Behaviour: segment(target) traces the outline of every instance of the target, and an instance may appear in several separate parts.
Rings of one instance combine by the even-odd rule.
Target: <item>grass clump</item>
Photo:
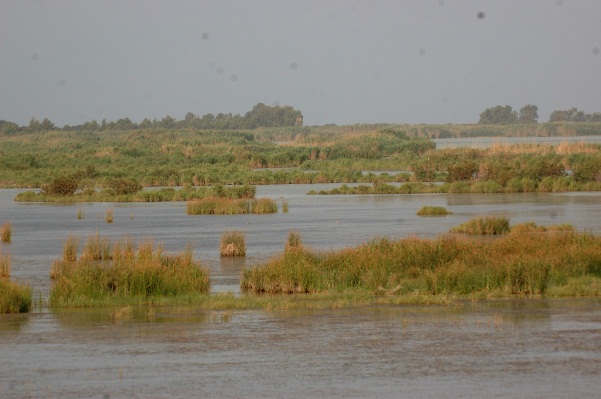
[[[0,278],[0,314],[9,313],[18,313],[30,311],[32,304],[32,295],[31,288],[28,286],[9,281],[7,278]]]
[[[210,197],[187,202],[187,214],[192,215],[230,214],[254,214],[277,213],[278,209],[277,204],[274,200],[266,198],[260,199],[231,198]]]
[[[541,295],[551,291],[556,293],[578,281],[579,291],[601,296],[601,237],[564,229],[554,229],[530,231],[519,228],[494,240],[481,240],[468,237],[446,235],[432,240],[411,237],[400,240],[377,239],[353,248],[322,252],[307,249],[288,251],[266,262],[243,271],[241,288],[248,291],[262,293],[342,293],[359,290],[374,296],[395,296],[418,297],[445,296],[449,301],[453,298],[484,298],[517,295]]]
[[[10,259],[9,255],[4,255],[0,249],[0,278],[6,278],[10,277]]]
[[[1,242],[10,243],[12,239],[12,224],[9,222],[5,222],[0,228],[0,240]]]
[[[160,246],[155,247],[151,242],[141,243],[136,250],[129,238],[120,243],[113,245],[111,253],[99,261],[83,256],[76,262],[55,261],[56,267],[59,271],[50,294],[50,306],[95,306],[118,303],[149,303],[164,297],[174,297],[190,295],[204,295],[210,292],[210,282],[208,270],[202,267],[199,262],[194,261],[192,252],[189,248],[178,254],[170,255],[164,254]]]
[[[105,212],[105,221],[108,223],[113,223],[114,219],[114,212],[112,208],[108,208]]]
[[[449,232],[456,233],[464,233],[470,235],[499,235],[508,233],[510,230],[509,219],[505,217],[480,217],[478,218],[472,219],[467,222],[452,228]]]
[[[245,236],[243,232],[239,231],[225,231],[221,238],[220,253],[222,257],[246,256],[246,249]]]
[[[287,252],[301,250],[303,249],[302,238],[302,237],[299,232],[291,231],[288,236],[287,239],[285,247],[285,251]]]
[[[422,216],[445,216],[453,213],[444,208],[445,207],[431,206],[423,206],[417,213],[417,215]]]

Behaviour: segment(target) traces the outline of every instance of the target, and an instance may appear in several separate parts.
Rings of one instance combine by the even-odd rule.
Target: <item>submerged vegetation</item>
[[[98,235],[90,238],[79,260],[74,261],[66,260],[71,258],[65,254],[54,262],[51,274],[55,281],[50,294],[50,306],[95,306],[114,303],[150,303],[162,297],[192,296],[207,295],[211,289],[208,270],[202,267],[193,257],[192,251],[188,249],[179,254],[171,255],[165,254],[160,246],[155,247],[152,242],[141,243],[135,250],[132,240],[126,238],[111,245]]]
[[[280,293],[339,293],[351,290],[361,290],[377,296],[450,295],[469,295],[479,297],[553,293],[559,295],[565,287],[571,286],[570,292],[574,291],[574,285],[592,284],[595,296],[601,294],[601,238],[564,229],[540,229],[535,225],[518,226],[511,232],[494,240],[479,240],[465,237],[443,236],[433,240],[410,238],[400,240],[376,239],[357,247],[334,251],[320,252],[310,250],[288,251],[264,264],[244,270],[241,283],[242,289],[253,292]],[[581,292],[591,294],[590,286],[580,286]]]

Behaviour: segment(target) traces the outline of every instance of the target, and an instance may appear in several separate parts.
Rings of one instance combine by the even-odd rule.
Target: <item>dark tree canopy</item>
[[[549,121],[552,122],[568,121],[575,122],[597,122],[601,121],[601,113],[597,112],[592,114],[587,114],[582,111],[580,111],[576,108],[572,108],[568,110],[556,110],[551,113]]]
[[[516,123],[518,119],[518,115],[517,111],[514,111],[510,105],[503,106],[499,105],[494,107],[488,108],[480,114],[479,124],[507,124]]]
[[[522,107],[519,112],[518,123],[524,123],[533,124],[537,123],[538,117],[538,107],[535,105],[529,104]]]

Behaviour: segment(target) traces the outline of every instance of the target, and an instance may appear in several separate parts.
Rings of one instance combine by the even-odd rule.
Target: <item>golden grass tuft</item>
[[[0,228],[0,240],[1,242],[10,243],[12,240],[12,224],[9,222],[5,222]]]
[[[225,231],[221,237],[220,250],[221,257],[225,257],[246,256],[246,243],[245,234],[240,231]]]
[[[0,278],[6,278],[10,277],[11,266],[10,257],[11,256],[3,254],[1,250],[0,251]]]
[[[0,314],[9,313],[18,313],[30,311],[32,304],[32,296],[31,287],[13,282],[12,282],[5,278],[0,278]]]
[[[432,206],[423,206],[417,213],[418,216],[445,216],[449,214],[452,214],[452,212],[449,212],[446,208],[442,207]]]
[[[290,231],[288,235],[285,247],[286,252],[302,250],[303,248],[302,237],[300,233],[294,231]]]
[[[114,212],[112,208],[108,208],[105,212],[105,219],[106,223],[113,223],[114,221]]]

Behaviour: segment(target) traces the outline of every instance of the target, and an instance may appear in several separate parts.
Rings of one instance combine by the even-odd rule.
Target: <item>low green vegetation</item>
[[[431,206],[423,206],[417,213],[418,216],[445,216],[453,213],[444,208],[445,207]]]
[[[509,233],[510,229],[509,219],[502,216],[496,217],[492,216],[490,217],[481,217],[472,219],[460,225],[455,227],[450,230],[451,233],[463,233],[471,235],[499,235]]]
[[[221,239],[220,248],[220,253],[222,257],[239,256],[246,256],[246,241],[245,234],[240,231],[225,231],[222,235]]]
[[[69,261],[65,255],[54,262],[51,273],[55,281],[50,294],[50,305],[59,307],[66,306],[100,306],[104,304],[127,303],[133,304],[150,303],[163,297],[193,296],[206,295],[210,290],[210,282],[208,270],[202,267],[193,257],[192,251],[188,249],[181,253],[172,255],[164,254],[160,246],[156,247],[150,242],[141,243],[135,250],[132,240],[126,238],[111,245],[102,238],[96,236],[90,238],[86,247],[78,261]]]
[[[0,278],[6,278],[10,277],[10,256],[2,253],[1,248],[0,251]]]
[[[443,236],[433,240],[410,238],[399,240],[377,239],[354,248],[322,252],[310,250],[286,251],[278,257],[243,271],[241,286],[245,291],[261,293],[339,293],[358,290],[377,296],[417,296],[424,295],[467,296],[482,298],[516,295],[538,295],[553,291],[557,295],[570,285],[577,285],[581,291],[601,295],[601,238],[567,229],[540,229],[534,224],[518,227],[494,240],[480,240],[467,237]],[[581,284],[592,284],[586,287]]]
[[[278,209],[277,202],[269,198],[253,199],[242,199],[216,198],[207,198],[199,199],[187,202],[187,214],[192,215],[241,214],[256,214],[277,213]]]

